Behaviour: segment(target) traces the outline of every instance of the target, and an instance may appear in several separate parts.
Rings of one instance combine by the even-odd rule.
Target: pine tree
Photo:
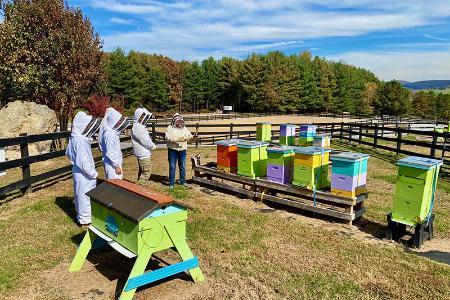
[[[304,112],[314,112],[318,110],[320,106],[319,90],[317,86],[317,82],[315,77],[312,63],[311,58],[311,52],[306,51],[301,53],[297,60],[298,61],[299,87],[299,100],[297,106],[297,110]]]
[[[376,113],[380,115],[389,115],[398,116],[407,115],[411,107],[410,93],[406,88],[402,87],[398,81],[393,80],[382,84],[378,90],[377,100],[374,104],[374,108]]]
[[[119,95],[124,95],[128,85],[130,75],[128,71],[130,67],[129,64],[128,59],[124,52],[121,48],[117,48],[110,55],[106,64],[107,76],[107,90],[108,94],[114,98]]]
[[[243,66],[242,73],[240,79],[240,83],[242,86],[245,97],[244,99],[252,111],[256,111],[260,112],[264,110],[264,104],[262,100],[264,97],[263,86],[264,88],[264,67],[263,62],[261,56],[256,54],[252,54],[249,58],[244,61]]]
[[[202,80],[204,76],[202,68],[196,60],[191,64],[187,64],[184,71],[183,88],[183,98],[185,103],[189,106],[191,110],[198,112],[202,108],[206,107],[206,102],[204,102],[204,96],[203,89],[205,88]]]
[[[203,79],[202,77],[203,89],[203,93],[204,101],[206,105],[206,109],[209,110],[212,108],[217,108],[220,93],[219,89],[220,87],[218,83],[219,71],[219,64],[211,57],[207,58],[209,59],[204,60],[201,64]]]
[[[223,57],[219,62],[218,87],[219,85],[219,97],[222,106],[225,105],[231,105],[235,111],[245,111],[245,107],[241,104],[242,94],[242,87],[240,84],[240,79],[242,66],[241,62],[235,59],[228,57]]]

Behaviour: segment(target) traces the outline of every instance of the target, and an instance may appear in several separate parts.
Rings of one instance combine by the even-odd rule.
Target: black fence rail
[[[384,124],[344,123],[333,123],[317,123],[319,133],[330,133],[333,139],[345,142],[352,142],[397,154],[412,155],[434,158],[443,159],[444,163],[443,172],[450,174],[450,136],[448,132],[441,133],[434,131],[426,131],[403,128],[399,126],[392,128]],[[65,150],[61,149],[47,153],[30,156],[28,149],[29,144],[44,141],[54,141],[62,139],[66,139],[70,136],[70,132],[58,132],[54,133],[35,135],[29,135],[24,134],[18,137],[0,139],[0,148],[12,146],[20,146],[21,158],[0,162],[0,171],[16,168],[21,168],[22,176],[20,180],[0,187],[0,197],[19,190],[23,193],[28,192],[33,185],[65,174],[69,175],[72,167],[68,165],[37,175],[31,175],[31,165],[37,163],[65,156]],[[230,138],[255,139],[256,135],[256,127],[255,123],[241,124],[207,124],[195,123],[186,125],[195,135],[195,146],[204,145],[212,145],[219,140]],[[149,131],[156,144],[165,143],[164,132],[167,125],[154,122],[148,124]],[[272,124],[272,135],[274,140],[278,140],[280,132],[279,128],[280,124]],[[130,141],[129,130],[127,135],[121,137],[121,141],[126,143]],[[101,157],[96,157],[95,161],[98,166],[101,162]],[[92,149],[98,148],[98,143],[92,143]],[[410,146],[418,147],[423,151],[418,151],[417,148],[407,148]],[[130,150],[131,144],[125,149],[125,153]],[[411,136],[420,138],[420,140],[410,138]]]

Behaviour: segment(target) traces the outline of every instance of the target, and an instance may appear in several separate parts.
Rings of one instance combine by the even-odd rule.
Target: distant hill
[[[400,83],[405,87],[412,90],[416,90],[435,89],[445,89],[450,86],[450,80],[429,80],[423,81],[411,82],[399,80]]]

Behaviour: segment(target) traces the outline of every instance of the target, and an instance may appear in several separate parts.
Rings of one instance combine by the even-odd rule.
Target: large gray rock
[[[22,133],[26,133],[30,135],[55,132],[57,128],[58,124],[56,113],[44,105],[37,104],[33,102],[14,101],[8,104],[0,110],[0,138],[15,137]],[[29,144],[29,151],[30,155],[34,155],[49,152],[51,147],[52,141],[46,141],[42,142]],[[6,148],[6,159],[9,160],[20,158],[20,150],[19,146],[14,146]]]

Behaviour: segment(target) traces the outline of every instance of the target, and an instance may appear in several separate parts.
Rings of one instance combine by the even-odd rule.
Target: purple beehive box
[[[300,132],[314,132],[315,134],[317,127],[316,125],[301,125],[300,128]]]
[[[280,127],[280,136],[284,136],[288,137],[291,136],[295,136],[296,128],[295,130],[295,125],[289,124],[281,124]]]
[[[341,190],[346,191],[351,191],[349,192],[356,190],[357,188],[358,187],[366,185],[367,173],[363,173],[355,176],[351,176],[340,174],[332,173],[331,180],[331,189]]]
[[[292,168],[288,166],[276,165],[272,164],[268,164],[267,167],[267,180],[274,182],[285,184],[291,182],[292,172]]]

